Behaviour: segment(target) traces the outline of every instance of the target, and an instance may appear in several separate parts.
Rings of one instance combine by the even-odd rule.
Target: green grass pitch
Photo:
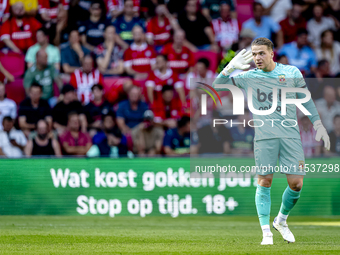
[[[296,238],[296,243],[292,244],[285,243],[279,233],[274,230],[274,246],[260,246],[262,235],[257,217],[232,217],[222,216],[198,217],[181,217],[173,219],[168,217],[148,217],[144,218],[130,217],[115,217],[117,218],[86,216],[71,217],[61,216],[0,216],[0,254],[340,254],[340,217],[321,218],[317,217],[297,217],[291,216],[288,220],[289,225]]]

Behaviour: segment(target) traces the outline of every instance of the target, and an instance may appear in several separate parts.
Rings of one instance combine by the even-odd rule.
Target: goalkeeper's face
[[[253,59],[255,63],[257,68],[260,69],[265,70],[269,68],[273,62],[274,52],[265,45],[253,45],[252,48]]]

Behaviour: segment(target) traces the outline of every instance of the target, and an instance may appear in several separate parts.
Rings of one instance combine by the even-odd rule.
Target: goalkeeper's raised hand
[[[225,77],[226,76],[230,74],[236,69],[244,70],[249,68],[250,67],[249,63],[253,60],[252,52],[250,51],[247,52],[246,49],[243,49],[237,54],[223,70],[222,73]]]
[[[313,127],[316,132],[315,140],[320,142],[321,138],[324,142],[324,147],[328,150],[330,150],[330,140],[327,131],[323,125],[321,121],[322,120],[318,120],[314,122]]]

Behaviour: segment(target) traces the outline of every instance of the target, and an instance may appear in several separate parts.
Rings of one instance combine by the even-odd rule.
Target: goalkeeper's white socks
[[[277,220],[278,222],[276,223],[280,224],[282,222],[286,223],[286,221],[288,217],[288,215],[285,215],[283,214],[279,211],[277,218]]]
[[[261,226],[263,234],[263,238],[261,244],[262,245],[273,245],[273,235],[271,231],[270,230],[270,226],[268,225],[265,225]]]

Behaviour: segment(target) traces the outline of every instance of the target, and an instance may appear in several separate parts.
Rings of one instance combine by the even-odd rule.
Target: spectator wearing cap
[[[102,130],[97,133],[93,138],[93,144],[98,146],[101,156],[107,156],[116,157],[120,155],[126,155],[128,150],[127,145],[127,139],[122,133],[115,122],[115,115],[112,111],[107,114],[102,116]]]
[[[286,18],[279,23],[281,27],[283,33],[284,43],[286,44],[296,40],[297,35],[297,31],[300,29],[306,29],[307,23],[305,19],[301,14],[302,14],[303,7],[298,3],[294,3],[292,8],[288,13],[288,14],[287,18]]]
[[[32,83],[28,91],[28,97],[20,103],[18,112],[19,118],[18,120],[20,128],[28,137],[29,132],[36,128],[37,122],[41,119],[45,119],[48,123],[50,128],[52,125],[51,109],[47,101],[41,98],[43,90],[42,86],[36,83]]]
[[[79,116],[77,112],[70,112],[67,116],[68,120],[67,124],[67,128],[64,133],[59,136],[59,138],[62,150],[64,155],[75,155],[84,156],[92,146],[92,142],[90,137],[88,133],[86,132],[79,131],[80,129],[80,120]]]
[[[267,39],[271,39],[274,41],[272,37],[272,34],[276,34],[275,39],[276,37],[275,42],[277,46],[277,48],[280,48],[283,44],[283,35],[279,24],[273,20],[269,17],[263,15],[264,9],[261,3],[255,2],[253,6],[253,8],[254,18],[251,18],[243,23],[242,28],[248,28],[252,30],[256,34],[255,38],[262,37],[269,38]]]
[[[170,68],[176,73],[178,74],[181,79],[184,79],[187,73],[191,72],[193,67],[195,64],[195,60],[193,52],[189,48],[185,46],[185,32],[182,30],[176,30],[174,33],[173,43],[169,43],[165,45],[161,52],[162,54],[167,56]]]
[[[115,26],[110,25],[106,27],[104,34],[104,42],[96,47],[94,51],[95,56],[99,71],[104,75],[110,76],[113,75],[123,75],[124,71],[123,50],[116,42],[117,37],[116,32]]]
[[[164,85],[162,88],[162,97],[155,100],[153,104],[152,105],[152,109],[154,113],[155,117],[154,120],[155,122],[164,126],[168,128],[175,128],[177,125],[177,119],[179,119],[183,114],[182,104],[180,100],[174,96],[174,90],[173,86],[168,85]]]
[[[81,46],[79,34],[78,30],[74,30],[70,32],[69,36],[69,40],[68,44],[64,46],[61,50],[61,63],[63,71],[67,74],[72,74],[75,70],[80,68],[85,55],[89,54],[91,50],[89,50],[82,45]]]
[[[288,11],[291,10],[292,6],[292,1],[290,0],[257,0],[257,2],[260,2],[264,8],[264,14],[267,15],[273,20],[278,23],[279,23],[286,18],[287,14]]]
[[[321,45],[316,50],[316,55],[319,61],[324,59],[328,61],[330,65],[330,72],[332,76],[337,76],[335,75],[340,74],[340,42],[336,41],[334,41],[334,34],[332,30],[326,30],[322,32],[321,37]]]
[[[171,37],[171,30],[174,29],[178,29],[178,25],[176,20],[171,16],[168,10],[164,4],[161,4],[156,7],[155,12],[156,12],[156,16],[152,17],[148,23],[147,26],[147,31],[146,35],[147,41],[150,45],[154,45],[156,47],[156,51],[159,52],[165,44],[170,42],[172,38]]]
[[[329,17],[325,17],[323,14],[323,8],[320,4],[316,4],[313,8],[313,18],[308,21],[307,24],[307,29],[309,34],[308,38],[310,43],[315,46],[319,46],[321,43],[321,35],[323,31],[328,30],[336,30],[336,26],[334,21],[333,19]]]
[[[24,148],[27,144],[27,140],[24,134],[21,130],[16,130],[14,127],[14,120],[9,116],[7,116],[3,118],[2,123],[3,129],[0,133],[0,155],[3,155],[10,158],[15,158],[22,157]]]
[[[57,140],[53,138],[49,137],[49,130],[48,123],[44,120],[39,120],[37,124],[37,136],[27,142],[27,144],[25,148],[25,152],[26,156],[30,157],[31,156],[61,156],[61,149],[59,144]]]
[[[178,121],[177,128],[167,130],[163,141],[164,151],[166,155],[172,155],[170,156],[188,154],[190,153],[190,117],[186,116],[184,116]]]
[[[329,133],[330,141],[331,145],[330,150],[331,153],[335,153],[339,155],[340,155],[340,115],[338,114],[334,116],[333,121],[333,131]]]
[[[128,94],[128,100],[123,101],[118,104],[118,108],[116,113],[117,117],[117,125],[124,135],[130,133],[132,128],[133,128],[143,121],[143,115],[145,111],[149,108],[147,104],[141,101],[141,91],[139,87],[134,86],[130,90]]]
[[[59,72],[55,69],[54,65],[48,64],[48,57],[45,49],[40,48],[36,53],[36,63],[31,66],[26,72],[24,78],[24,85],[27,95],[31,84],[36,83],[42,86],[42,99],[49,100],[50,105],[55,106],[57,99],[54,95],[54,82],[57,84],[59,89],[62,89],[63,83],[59,76]]]
[[[124,7],[123,14],[117,17],[113,23],[113,24],[116,28],[117,33],[126,43],[131,44],[132,44],[134,40],[133,37],[133,29],[136,25],[137,26],[141,27],[145,32],[145,27],[143,22],[142,21],[139,17],[135,17],[134,4],[135,3],[131,0],[128,0],[124,1]]]
[[[217,19],[221,16],[222,10],[221,12],[222,7],[226,9],[225,4],[229,6],[228,12],[232,12],[230,13],[234,20],[236,17],[235,7],[232,0],[203,0],[202,2],[201,0],[202,9],[202,13],[206,18],[209,22],[210,22],[215,19]]]
[[[144,118],[143,122],[139,124],[134,128],[132,129],[131,134],[133,142],[134,148],[134,153],[138,154],[138,155],[142,156],[146,155],[151,156],[158,154],[160,154],[164,135],[163,129],[160,127],[155,125],[153,112],[150,110],[146,110],[144,113]]]
[[[210,84],[212,80],[216,78],[216,74],[210,70],[209,69],[210,63],[208,59],[204,58],[200,58],[197,62],[195,66],[194,71],[190,73],[187,75],[186,84],[186,89],[188,90],[195,89],[196,87],[196,82],[200,82]]]
[[[99,0],[95,0],[91,2],[91,6],[89,10],[90,11],[90,15],[89,19],[82,22],[79,27],[79,32],[81,36],[81,40],[83,45],[91,51],[93,51],[95,47],[99,45],[104,42],[104,37],[103,37],[105,29],[110,23],[106,18],[105,7],[104,2]]]
[[[92,97],[92,93],[91,89],[93,85],[98,84],[104,84],[103,76],[98,69],[94,69],[94,61],[92,56],[90,55],[86,55],[83,60],[82,62],[82,66],[80,69],[76,69],[72,75],[71,76],[70,80],[70,84],[76,89],[79,101],[83,103],[85,105],[89,103]]]
[[[197,2],[194,0],[188,0],[184,12],[178,16],[178,21],[180,26],[186,33],[187,42],[190,46],[191,50],[195,51],[200,50],[209,50],[218,51],[218,47],[215,41],[215,37],[212,29],[207,19],[198,11],[197,6]]]
[[[50,44],[49,43],[49,39],[47,31],[45,28],[41,28],[37,31],[36,35],[37,43],[29,48],[26,54],[25,59],[28,68],[32,67],[35,62],[36,64],[36,55],[39,50],[42,49],[47,53],[48,59],[48,64],[50,65],[54,65],[54,66],[56,70],[60,70],[60,63],[61,59],[60,52],[58,48]]]
[[[4,129],[3,128],[2,125],[2,121],[4,117],[8,116],[12,118],[12,119],[16,119],[17,115],[17,107],[16,103],[12,100],[7,98],[6,97],[5,85],[4,84],[0,82],[0,124],[0,130]]]
[[[24,5],[20,2],[19,2],[11,6],[13,16],[9,19],[1,26],[0,33],[0,39],[5,45],[7,47],[14,52],[18,53],[22,53],[27,51],[29,47],[30,47],[36,43],[36,39],[35,35],[37,30],[43,26],[33,17],[26,17],[25,12]]]
[[[77,95],[76,95],[74,87],[68,84],[63,87],[61,92],[62,96],[62,101],[56,104],[56,105],[52,110],[53,121],[53,125],[56,130],[60,134],[64,132],[66,128],[68,120],[68,114],[71,112],[76,112],[79,116],[81,128],[82,131],[85,132],[87,131],[87,122],[83,107],[81,103],[77,99]]]
[[[150,75],[145,83],[147,90],[147,95],[148,99],[151,104],[156,100],[160,99],[162,96],[162,86],[169,85],[174,87],[176,91],[178,96],[183,104],[185,104],[185,97],[184,86],[183,82],[179,80],[178,75],[171,70],[173,69],[168,68],[168,63],[166,55],[158,55],[156,59],[156,67],[154,71]]]
[[[88,127],[91,128],[96,129],[100,129],[102,125],[102,115],[108,114],[108,112],[112,111],[112,106],[109,102],[105,100],[104,95],[104,90],[102,85],[100,84],[96,84],[92,86],[91,91],[92,89],[93,100],[92,100],[84,107],[84,111],[87,117]]]
[[[238,41],[239,42],[234,43],[231,48],[234,52],[242,50],[242,49],[251,50],[251,44],[256,35],[251,29],[247,28],[243,28],[240,33],[240,37]]]
[[[124,53],[124,67],[127,74],[133,77],[138,80],[143,80],[147,78],[148,74],[152,69],[155,63],[156,53],[152,46],[149,45],[145,42],[145,38],[143,30],[140,26],[134,26],[132,30],[133,38],[134,42],[130,46]]]
[[[234,43],[238,41],[239,33],[238,23],[237,19],[232,19],[231,16],[231,6],[226,3],[222,3],[220,7],[220,17],[216,18],[217,19],[212,20],[212,24],[215,35],[215,39],[219,46],[225,49],[229,49],[233,43]]]
[[[314,52],[308,45],[308,31],[303,29],[298,30],[297,41],[286,44],[279,50],[278,54],[282,54],[286,55],[290,64],[299,68],[301,72],[307,74],[315,72],[315,67],[316,69],[317,63],[316,56]]]
[[[336,93],[335,89],[331,86],[325,86],[324,90],[323,91],[323,98],[315,101],[315,104],[320,115],[322,122],[329,133],[333,128],[333,120],[335,115],[340,114],[340,102],[336,101]]]

